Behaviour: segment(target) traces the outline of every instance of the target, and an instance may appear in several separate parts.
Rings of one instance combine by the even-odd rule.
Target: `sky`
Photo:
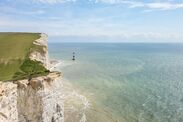
[[[183,0],[0,0],[0,32],[42,32],[48,34],[50,42],[148,42],[183,42]]]

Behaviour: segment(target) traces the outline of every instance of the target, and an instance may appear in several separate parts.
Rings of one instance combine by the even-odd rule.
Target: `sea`
[[[183,122],[183,44],[179,43],[49,43],[50,58],[59,60],[68,65],[59,69],[63,73],[63,77],[83,94],[89,100],[91,105],[86,114],[86,121],[89,122]],[[75,51],[75,61],[72,61],[73,53]]]

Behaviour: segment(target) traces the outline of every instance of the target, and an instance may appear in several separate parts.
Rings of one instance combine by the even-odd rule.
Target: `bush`
[[[50,71],[46,69],[41,62],[37,61],[34,61],[29,59],[25,59],[25,60],[21,66],[20,67],[20,71],[15,73],[14,77],[12,78],[15,80],[27,78],[34,77],[42,75],[47,75],[49,72]]]

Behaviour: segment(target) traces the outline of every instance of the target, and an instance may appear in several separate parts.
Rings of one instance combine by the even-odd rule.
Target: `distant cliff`
[[[0,122],[64,122],[64,112],[62,95],[62,90],[61,85],[59,79],[61,76],[61,72],[50,72],[49,69],[50,64],[48,52],[47,38],[47,34],[40,34],[40,38],[33,41],[34,49],[31,45],[28,49],[28,53],[29,52],[27,56],[19,67],[20,71],[15,73],[16,75],[21,76],[26,76],[27,78],[23,77],[19,79],[15,80],[10,80],[6,82],[0,81]],[[38,71],[44,71],[48,71],[41,76]],[[39,75],[35,75],[37,71]],[[31,77],[27,77],[30,75]],[[0,59],[3,60],[5,59]]]

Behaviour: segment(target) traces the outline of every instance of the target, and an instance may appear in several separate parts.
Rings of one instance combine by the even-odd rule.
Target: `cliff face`
[[[16,105],[17,107],[17,85],[13,83],[9,82],[4,83],[0,82],[0,122],[18,122],[18,113]]]
[[[44,66],[48,69],[49,69],[50,64],[49,60],[48,49],[47,42],[47,38],[48,38],[46,34],[42,33],[40,38],[34,41],[33,43],[36,45],[42,46],[43,50],[40,52],[41,51],[36,51],[36,50],[32,52],[31,53],[29,56],[30,59],[32,60],[36,60],[42,62]]]
[[[54,72],[50,73],[46,76],[42,76],[34,78],[29,81],[28,80],[28,79],[16,81],[14,83],[12,82],[0,82],[0,122],[63,122],[64,115],[63,114],[64,108],[63,110],[62,90],[62,86],[60,81],[59,78],[61,74],[58,72]],[[36,60],[42,62],[44,66],[48,69],[49,69],[49,63],[47,41],[47,35],[43,34],[41,34],[41,38],[35,41],[34,44],[43,46],[43,52],[33,51],[30,55],[30,59],[32,60]]]
[[[34,78],[30,81],[28,83],[28,80],[22,80],[17,82],[18,86],[18,90],[17,91],[18,95],[17,102],[18,116],[19,122],[25,122],[29,121],[34,122],[62,122],[63,120],[63,102],[61,92],[62,90],[60,86],[61,86],[59,81],[60,73],[54,72],[55,73],[51,73],[47,76],[40,77]]]

